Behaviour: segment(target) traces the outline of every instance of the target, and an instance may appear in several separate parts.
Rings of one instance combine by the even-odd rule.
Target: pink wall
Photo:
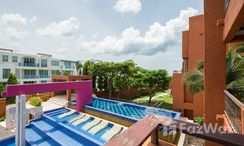
[[[92,82],[91,80],[87,80],[85,81],[80,81],[64,82],[50,83],[40,84],[36,84],[16,85],[7,85],[4,92],[2,92],[2,95],[5,97],[14,96],[24,94],[32,94],[48,92],[54,91],[58,91],[70,89],[74,89],[77,90],[77,95],[76,99],[77,103],[76,105],[76,109],[79,113],[82,109],[82,106],[88,103],[92,102]]]

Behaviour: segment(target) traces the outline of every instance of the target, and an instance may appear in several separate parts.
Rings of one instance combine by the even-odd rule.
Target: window
[[[41,78],[48,78],[48,70],[39,70],[40,79]]]
[[[11,69],[3,69],[3,79],[7,79],[11,71]]]
[[[23,78],[37,78],[36,73],[36,71],[34,70],[24,70]]]
[[[41,59],[41,67],[47,67],[47,60],[45,59]]]
[[[61,72],[58,70],[52,70],[52,75],[61,75]]]
[[[4,62],[8,62],[8,55],[2,55],[2,61]]]
[[[59,66],[59,61],[53,60],[52,61],[52,66]]]
[[[64,65],[66,69],[71,69],[71,62],[69,61],[64,61]]]
[[[12,62],[17,62],[17,58],[18,60],[17,56],[12,56]]]

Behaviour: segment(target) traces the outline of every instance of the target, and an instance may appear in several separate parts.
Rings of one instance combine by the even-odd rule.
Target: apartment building
[[[226,53],[230,44],[244,41],[244,0],[204,0],[204,14],[199,16],[194,16],[189,19],[189,30],[183,32],[182,56],[183,60],[182,71],[173,73],[172,94],[174,99],[173,108],[182,112],[184,116],[191,118],[199,114],[203,116],[206,124],[217,123],[226,127],[230,127],[233,132],[244,134],[244,104],[239,101],[230,93],[226,89]],[[189,95],[187,90],[182,82],[183,75],[194,68],[196,61],[201,58],[204,60],[204,92],[193,96]],[[205,145],[213,146],[216,144],[206,141]]]
[[[174,72],[172,84],[173,85],[172,92],[172,93],[175,98],[175,100],[173,100],[173,106],[174,110],[182,112],[183,115],[191,119],[196,116],[203,116],[204,110],[204,102],[203,93],[200,93],[192,95],[188,89],[183,83],[182,79],[185,74],[196,69],[196,65],[199,61],[204,59],[203,37],[203,24],[204,16],[202,15],[197,15],[199,16],[194,16],[189,18],[189,30],[183,31],[182,34],[182,56],[183,62],[181,71]]]
[[[20,84],[39,83],[51,82],[51,76],[54,75],[77,75],[76,65],[74,61],[57,59],[52,57],[52,55],[39,53],[37,55],[23,54],[14,53],[13,50],[7,49],[0,49],[0,82],[4,82],[3,83],[7,82],[8,76],[10,72],[15,73],[18,80]]]

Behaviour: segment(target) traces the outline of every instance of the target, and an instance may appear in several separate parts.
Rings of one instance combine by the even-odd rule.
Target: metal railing
[[[32,67],[39,67],[39,64],[33,63],[24,63],[20,62],[19,65],[19,66]]]
[[[23,74],[22,79],[31,79],[44,78],[50,78],[50,75],[24,75]]]
[[[182,70],[174,70],[173,73],[182,73]]]
[[[230,2],[230,0],[225,0],[225,12],[227,12]]]
[[[225,113],[227,114],[228,118],[229,119],[234,131],[237,133],[242,133],[242,129],[244,125],[244,123],[242,123],[242,109],[244,109],[244,104],[240,102],[237,98],[232,95],[232,94],[225,90],[224,93],[225,91]]]
[[[50,75],[39,75],[41,79],[42,78],[50,78]]]

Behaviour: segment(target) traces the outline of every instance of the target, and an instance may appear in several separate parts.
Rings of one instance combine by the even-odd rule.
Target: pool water
[[[68,121],[73,118],[77,116],[78,116],[79,113],[76,112],[66,117],[62,118],[63,119],[58,118],[59,115],[63,113],[71,111],[68,109],[62,108],[57,110],[56,110],[52,112],[46,112],[44,115],[49,117],[55,121],[59,123],[61,123],[70,128],[79,133],[85,137],[89,137],[92,138],[97,141],[97,143],[105,144],[107,142],[103,140],[102,141],[101,137],[106,131],[110,130],[113,126],[112,122],[111,124],[110,122],[107,127],[99,132],[97,134],[93,135],[90,133],[82,129],[82,127],[93,120],[94,120],[94,117],[92,117],[87,121],[83,123],[76,126],[75,126],[69,122]]]
[[[93,97],[92,103],[86,105],[85,107],[99,110],[108,112],[132,119],[137,120],[141,119],[147,115],[152,114],[169,118],[175,118],[175,119],[179,118],[180,114],[180,113],[163,109],[153,108],[154,107],[149,107],[133,104],[123,102],[112,100],[100,98]]]
[[[92,118],[84,123],[81,124],[77,126],[75,126],[69,123],[68,120],[80,114],[76,112],[62,119],[58,118],[58,115],[62,114],[66,112],[69,112],[70,110],[65,108],[61,108],[46,112],[45,112],[42,117],[42,118],[38,120],[32,121],[30,123],[26,128],[25,132],[26,146],[36,145],[41,146],[59,146],[63,145],[78,146],[99,146],[103,145],[107,142],[103,140],[102,141],[101,137],[105,132],[113,127],[113,124],[109,123],[108,127],[104,129],[95,135],[93,135],[86,131],[80,128],[95,118]],[[15,144],[15,137],[10,137],[10,138],[0,141],[0,146],[14,146]]]

